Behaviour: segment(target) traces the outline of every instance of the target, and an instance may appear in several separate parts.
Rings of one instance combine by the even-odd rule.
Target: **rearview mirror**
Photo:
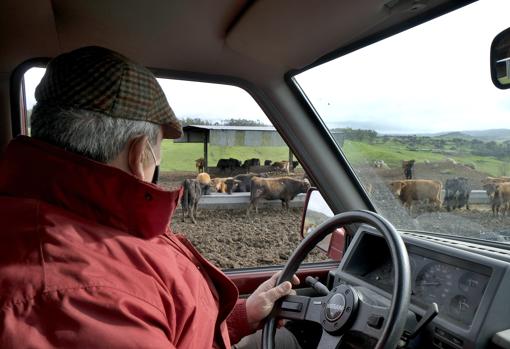
[[[506,89],[510,88],[510,28],[508,28],[495,37],[491,45],[490,63],[491,67],[491,77],[495,86],[501,89]]]
[[[320,193],[317,189],[311,188],[307,193],[301,227],[301,236],[304,238],[318,226],[329,218],[335,215]],[[345,231],[343,228],[339,228],[322,240],[317,246],[320,249],[326,252],[328,257],[334,260],[339,261],[342,257],[345,245]]]

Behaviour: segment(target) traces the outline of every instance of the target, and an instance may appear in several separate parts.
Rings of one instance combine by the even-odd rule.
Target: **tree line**
[[[179,119],[183,127],[184,126],[192,125],[215,126],[269,126],[258,120],[253,120],[238,118],[240,119],[233,119],[235,118],[220,120],[222,121],[213,121],[207,120],[197,117],[188,117]]]

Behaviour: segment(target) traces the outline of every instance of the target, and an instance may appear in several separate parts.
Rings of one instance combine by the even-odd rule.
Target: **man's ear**
[[[134,138],[131,142],[128,153],[128,166],[131,173],[138,178],[145,181],[144,169],[145,157],[145,150],[147,145],[148,137],[144,135]]]

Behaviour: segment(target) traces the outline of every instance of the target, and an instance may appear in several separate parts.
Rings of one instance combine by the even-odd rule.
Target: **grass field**
[[[406,149],[405,145],[395,142],[372,144],[347,140],[344,144],[343,150],[352,166],[360,166],[366,164],[370,164],[375,160],[383,159],[390,167],[400,167],[403,160],[414,159],[418,162],[431,161],[442,161],[447,157],[453,159],[462,164],[470,164],[475,166],[477,170],[493,176],[510,175],[510,163],[492,157],[472,156],[467,150],[456,155],[446,155],[429,151],[414,151]],[[203,145],[199,143],[174,143],[165,139],[162,148],[163,152],[162,171],[195,171],[195,160],[203,156]],[[214,167],[219,159],[232,157],[243,161],[250,158],[259,158],[261,162],[267,159],[277,161],[288,159],[288,147],[247,147],[235,146],[229,147],[209,146],[209,165]]]
[[[400,167],[403,160],[407,160],[414,159],[418,162],[424,162],[426,159],[432,162],[437,161],[441,161],[447,158],[451,158],[461,164],[469,164],[474,165],[477,170],[493,176],[509,175],[510,171],[510,166],[508,162],[499,160],[493,157],[473,156],[466,151],[457,155],[446,155],[429,151],[417,151],[407,150],[405,145],[394,142],[389,142],[382,144],[370,144],[362,142],[350,141],[345,141],[343,150],[352,166],[359,166],[366,163],[370,164],[375,160],[381,159],[391,167]]]
[[[203,144],[199,143],[174,143],[168,140],[164,140],[162,145],[163,157],[161,167],[161,171],[196,171],[195,160],[203,156]],[[232,157],[243,161],[250,158],[259,158],[262,162],[265,160],[279,161],[284,160],[288,160],[288,148],[284,146],[280,147],[251,147],[233,146],[227,147],[213,146],[209,146],[209,166],[215,166],[219,159]]]

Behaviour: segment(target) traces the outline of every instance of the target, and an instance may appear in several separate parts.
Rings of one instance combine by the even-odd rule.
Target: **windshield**
[[[509,204],[500,184],[510,172],[510,92],[499,90],[492,85],[489,69],[490,46],[492,39],[509,25],[510,0],[489,0],[475,3],[414,28],[301,73],[295,79],[332,133],[360,180],[376,208],[399,229],[427,231],[510,243],[510,216],[503,216]]]

